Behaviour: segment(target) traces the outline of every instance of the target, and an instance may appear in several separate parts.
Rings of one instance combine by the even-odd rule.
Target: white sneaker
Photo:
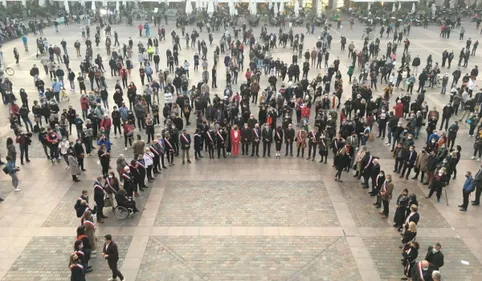
[[[475,158],[475,156],[472,156],[471,159],[474,160]]]
[[[127,151],[127,147],[125,147],[125,151]]]
[[[14,192],[18,192],[22,190],[18,188],[16,188],[15,187]]]
[[[117,278],[113,278],[111,277],[107,280],[110,281],[117,281]]]

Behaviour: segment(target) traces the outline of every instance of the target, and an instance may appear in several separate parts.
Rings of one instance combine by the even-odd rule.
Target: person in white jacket
[[[152,182],[154,179],[152,174],[154,154],[152,152],[149,148],[146,148],[143,156],[144,162],[146,166],[146,171],[147,177],[149,182]]]
[[[70,145],[69,141],[65,136],[60,143],[59,141],[58,147],[59,151],[63,158],[66,163],[66,168],[64,169],[69,169],[68,152]]]

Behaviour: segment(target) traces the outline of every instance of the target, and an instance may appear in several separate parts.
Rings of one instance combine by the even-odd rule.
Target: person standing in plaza
[[[441,251],[441,244],[437,242],[432,246],[432,245],[428,247],[427,253],[425,259],[427,261],[431,264],[432,264],[435,270],[439,270],[444,264],[444,256],[442,252]]]
[[[235,157],[237,157],[239,153],[239,147],[241,139],[241,134],[239,130],[237,125],[234,125],[234,126],[230,133],[230,139],[232,146],[232,155]]]
[[[119,277],[121,281],[125,281],[124,277],[120,271],[118,270],[117,265],[119,258],[118,248],[116,243],[112,240],[112,235],[108,234],[104,236],[105,243],[103,247],[103,249],[102,256],[107,260],[110,270],[111,268],[112,273],[112,277],[107,280],[110,281],[116,281],[118,276]]]
[[[94,184],[94,200],[97,206],[97,220],[99,223],[103,223],[103,219],[108,217],[106,217],[103,213],[104,203],[105,192],[103,187],[101,184],[103,178],[102,176],[98,176],[96,181]]]
[[[7,162],[3,170],[6,173],[10,176],[12,180],[12,184],[14,188],[14,192],[18,192],[22,190],[18,188],[19,182],[19,180],[17,176],[17,172],[20,170],[19,167],[15,166],[15,162],[10,155],[6,157]]]
[[[480,197],[482,189],[482,165],[481,163],[479,171],[476,174],[473,181],[473,187],[475,190],[476,195],[475,196],[475,200],[471,202],[473,206],[478,206],[480,203]]]
[[[383,211],[380,211],[380,214],[384,216],[384,218],[388,218],[389,212],[389,201],[391,200],[394,187],[394,186],[392,182],[392,177],[389,173],[386,177],[385,183],[381,186],[381,192],[380,192],[383,205]]]
[[[458,206],[460,209],[460,211],[467,211],[468,204],[469,200],[470,193],[473,191],[475,186],[474,187],[473,182],[474,180],[470,171],[467,171],[466,174],[466,179],[464,183],[462,193],[463,191],[463,204]]]
[[[184,166],[185,162],[186,157],[187,158],[187,162],[190,163],[191,163],[189,154],[190,152],[191,139],[190,134],[187,133],[186,129],[183,129],[181,134],[180,139],[182,154],[182,163]]]

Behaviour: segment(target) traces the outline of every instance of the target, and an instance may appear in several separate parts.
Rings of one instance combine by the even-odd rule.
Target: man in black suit
[[[472,201],[472,205],[476,206],[480,204],[480,199],[482,188],[482,163],[479,170],[476,174],[473,180],[473,186],[475,186],[475,199],[476,200]]]
[[[261,130],[259,129],[259,125],[257,122],[252,130],[252,138],[253,142],[252,149],[251,157],[254,157],[255,153],[258,158],[259,156],[259,148],[261,137]]]
[[[269,158],[270,156],[270,154],[271,144],[273,140],[273,136],[272,129],[266,124],[265,124],[262,131],[263,149],[263,157],[266,157],[266,151]]]
[[[408,157],[405,162],[404,165],[400,178],[403,178],[405,174],[407,181],[412,169],[415,165],[415,164],[417,157],[417,151],[416,153],[415,148],[413,145],[409,147]],[[407,170],[408,167],[408,172]],[[406,175],[405,173],[406,171]]]
[[[381,168],[378,159],[374,159],[373,161],[373,165],[370,177],[371,177],[372,181],[372,188],[370,193],[369,191],[370,196],[375,196],[378,194],[379,190],[377,189],[378,183],[378,177],[379,179]]]
[[[414,267],[410,270],[412,270],[412,281],[433,281],[432,276],[433,271],[435,270],[434,265],[433,265],[426,260],[424,260],[416,263]]]
[[[310,160],[310,158],[314,161],[316,154],[316,149],[319,137],[320,137],[320,133],[318,131],[318,127],[314,127],[313,130],[309,131],[307,137],[309,141],[308,142],[309,145],[308,156],[307,160]]]
[[[103,247],[102,254],[102,256],[107,260],[110,270],[111,268],[112,274],[112,278],[108,280],[117,280],[117,277],[119,277],[121,281],[125,280],[122,274],[118,269],[117,267],[117,263],[119,259],[118,248],[116,243],[112,240],[112,235],[108,234],[104,236],[105,243]]]
[[[183,129],[181,134],[180,139],[182,154],[182,164],[185,164],[185,158],[187,158],[187,162],[190,163],[191,163],[189,153],[191,141],[191,137],[190,136],[187,132],[186,129]]]
[[[293,143],[295,135],[295,131],[292,127],[292,124],[289,124],[287,129],[285,131],[284,136],[285,134],[286,152],[285,156],[288,156],[288,149],[290,153],[290,156],[293,156]]]
[[[249,153],[249,146],[252,140],[252,129],[248,127],[248,125],[246,122],[241,130],[241,137],[242,151],[242,155],[248,155]]]
[[[435,246],[429,246],[428,249],[425,259],[433,265],[435,270],[439,270],[444,264],[444,256],[442,252],[441,251],[441,244],[437,242],[433,245]]]
[[[373,168],[373,164],[374,158],[370,153],[367,149],[367,151],[365,155],[362,159],[361,164],[361,172],[363,176],[364,180],[363,184],[362,182],[362,187],[365,189],[369,189],[368,182],[372,174]]]
[[[102,223],[104,218],[109,218],[103,214],[104,202],[105,193],[104,188],[101,184],[103,177],[99,176],[94,184],[94,201],[96,202],[97,208],[97,222]]]

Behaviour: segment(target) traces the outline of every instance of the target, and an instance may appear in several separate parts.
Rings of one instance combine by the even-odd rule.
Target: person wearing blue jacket
[[[466,174],[466,179],[463,186],[463,204],[458,206],[459,208],[460,206],[460,211],[467,211],[467,210],[469,199],[470,194],[473,190],[473,180],[472,173],[469,171],[467,171]]]

